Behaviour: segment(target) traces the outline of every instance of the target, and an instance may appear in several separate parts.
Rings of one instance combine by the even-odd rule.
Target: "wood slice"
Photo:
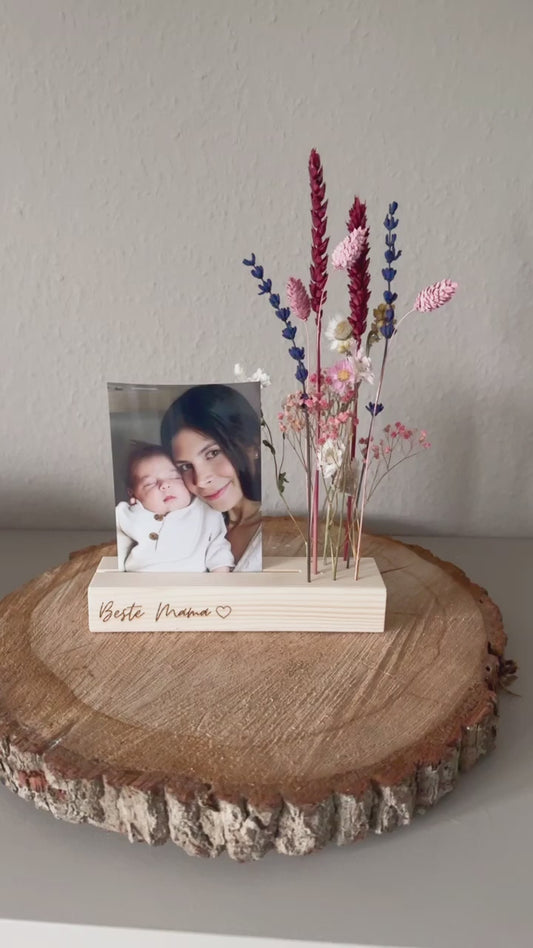
[[[492,747],[496,729],[496,694],[505,644],[500,612],[485,592],[451,564],[441,562],[426,550],[381,537],[366,537],[362,554],[376,558],[388,589],[386,632],[381,635],[342,633],[291,633],[289,618],[287,633],[89,633],[87,618],[87,587],[101,556],[114,553],[111,545],[88,548],[5,598],[0,605],[0,778],[9,788],[60,818],[124,832],[131,839],[157,844],[170,839],[192,854],[214,856],[224,851],[238,861],[261,858],[270,848],[286,854],[306,854],[332,840],[341,845],[409,823],[416,810],[432,805],[455,786],[458,775]],[[265,550],[269,555],[301,553],[301,544],[288,520],[265,520]]]

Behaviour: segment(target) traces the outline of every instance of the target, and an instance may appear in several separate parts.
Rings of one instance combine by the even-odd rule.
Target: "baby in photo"
[[[182,572],[229,572],[235,564],[230,545],[226,537],[226,527],[222,514],[191,494],[171,459],[161,446],[153,444],[138,444],[131,450],[128,461],[126,483],[130,502],[121,501],[116,508],[118,568],[127,571]]]

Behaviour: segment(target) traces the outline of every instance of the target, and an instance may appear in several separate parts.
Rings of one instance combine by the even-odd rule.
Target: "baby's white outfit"
[[[150,512],[138,501],[132,506],[123,501],[116,506],[118,568],[127,571],[180,572],[203,572],[221,567],[234,567],[234,560],[229,542],[226,538],[226,527],[222,514],[212,509],[196,496],[187,507],[163,515]]]

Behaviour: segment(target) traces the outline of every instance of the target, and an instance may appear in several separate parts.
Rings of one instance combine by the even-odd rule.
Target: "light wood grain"
[[[88,587],[89,629],[94,632],[220,631],[227,632],[329,632],[382,633],[385,627],[386,589],[374,559],[365,558],[361,561],[359,579],[355,583],[352,569],[340,568],[334,581],[330,566],[324,566],[307,582],[305,557],[266,557],[263,573],[163,573],[118,571],[116,558],[103,557]]]
[[[89,548],[7,597],[0,605],[0,775],[7,786],[60,818],[117,830],[154,844],[171,839],[190,853],[212,856],[224,851],[238,860],[256,859],[272,848],[291,855],[309,852],[332,840],[340,844],[409,823],[418,808],[429,806],[454,787],[458,775],[494,744],[496,695],[505,642],[499,611],[486,594],[452,565],[439,562],[426,551],[383,538],[365,537],[364,555],[375,557],[388,590],[387,627],[382,635],[294,632],[275,633],[90,633],[87,620],[87,586],[102,555],[111,555],[112,547]],[[265,522],[266,553],[299,555],[300,544],[286,520]]]

